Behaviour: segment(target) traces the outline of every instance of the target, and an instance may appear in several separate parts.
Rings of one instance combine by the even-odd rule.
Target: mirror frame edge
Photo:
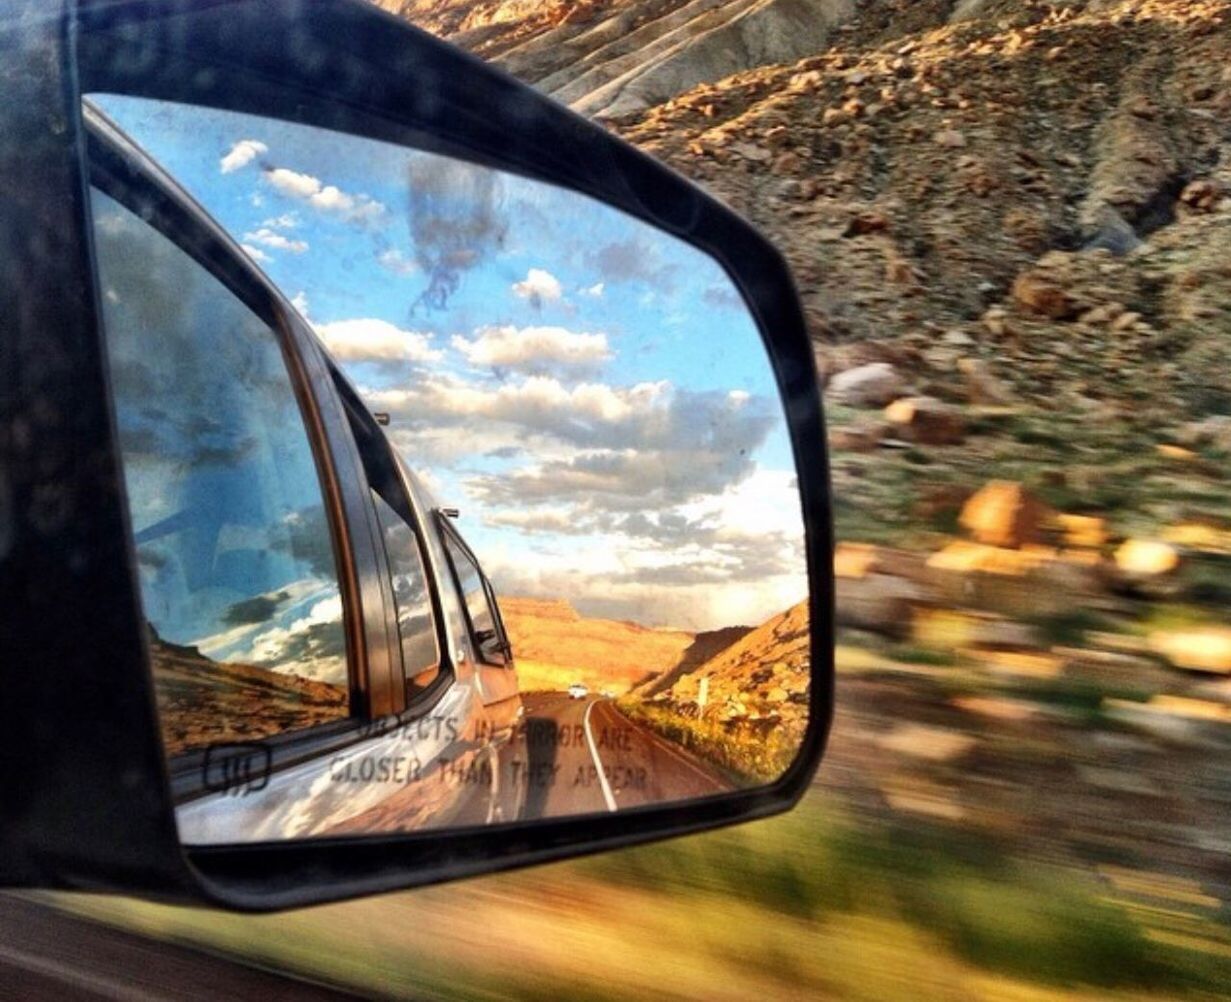
[[[110,90],[184,102],[192,89],[191,73],[173,70],[156,77],[111,81],[120,87],[96,86],[109,78],[90,57],[93,36],[126,21],[157,27],[163,17],[201,15],[223,6],[266,21],[268,33],[244,32],[255,52],[214,52],[190,31],[194,58],[257,66],[224,96],[233,109],[336,128],[344,120],[353,134],[405,143],[443,135],[447,153],[586,194],[688,242],[717,261],[740,291],[757,323],[778,382],[799,480],[808,564],[812,679],[808,724],[799,753],[784,775],[768,786],[696,800],[624,811],[472,829],[214,847],[175,847],[195,888],[168,881],[161,889],[175,900],[203,900],[232,909],[264,911],[329,901],[529,865],[697,832],[787,811],[803,796],[823,753],[833,715],[833,534],[827,449],[818,375],[797,292],[782,255],[742,218],[660,163],[491,66],[359,0],[330,0],[314,5],[312,26],[321,45],[342,39],[371,55],[371,38],[382,39],[375,59],[408,63],[406,71],[374,89],[372,105],[356,109],[316,92],[288,52],[272,52],[260,42],[288,25],[303,7],[294,0],[213,0],[209,3],[81,0],[77,46],[82,90]],[[494,124],[478,135],[457,132],[456,123],[414,117],[397,106],[413,107],[410,65],[438,82],[453,81],[450,98],[462,100]],[[564,135],[577,145],[563,161],[535,149],[534,143]],[[270,57],[284,60],[280,87],[269,88]],[[438,118],[457,112],[442,99]],[[508,139],[515,134],[522,140],[510,156]],[[513,124],[508,109],[515,108],[522,119]]]

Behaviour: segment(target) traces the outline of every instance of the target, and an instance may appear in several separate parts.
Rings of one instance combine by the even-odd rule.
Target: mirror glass
[[[804,531],[790,440],[771,365],[755,320],[723,269],[690,245],[583,195],[452,158],[236,113],[97,94],[87,104],[96,147],[127,160],[127,172],[108,170],[97,151],[92,196],[100,292],[161,725],[184,842],[210,844],[516,822],[679,802],[772,782],[791,764],[806,730],[810,675]],[[351,432],[368,482],[361,497],[384,582],[359,581],[364,603],[383,593],[388,627],[376,638],[345,587],[349,555],[339,540],[359,522],[327,489],[331,461],[285,327],[299,325],[316,335],[381,423]],[[397,714],[374,714],[371,675],[353,635],[397,677]],[[267,316],[239,279],[250,262],[282,293],[286,313]],[[329,383],[316,389],[320,414],[344,414]],[[205,213],[235,242],[209,242]],[[161,187],[160,168],[196,202]]]

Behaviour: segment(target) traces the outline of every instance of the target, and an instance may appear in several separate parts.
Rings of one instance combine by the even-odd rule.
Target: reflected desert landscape
[[[606,695],[624,717],[690,752],[728,778],[735,787],[776,780],[795,757],[807,725],[810,659],[806,602],[756,627],[735,626],[696,633],[665,628],[650,628],[631,622],[581,617],[567,601],[510,597],[500,603],[513,644],[522,691],[533,701],[535,693],[566,693],[570,685],[582,684],[590,695]]]

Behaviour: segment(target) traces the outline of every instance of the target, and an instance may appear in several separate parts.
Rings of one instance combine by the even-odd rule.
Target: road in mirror
[[[210,843],[401,831],[595,813],[706,796],[774,781],[792,761],[806,729],[810,665],[802,518],[790,443],[773,373],[754,319],[721,267],[689,245],[584,196],[446,157],[232,113],[99,94],[90,100],[204,207],[295,305],[374,411],[389,414],[390,461],[364,453],[394,597],[405,711],[373,719],[343,629],[355,620],[339,576],[338,523],[318,478],[322,460],[279,350],[276,318],[257,317],[186,251],[178,225],[142,211],[142,173],[93,196],[102,298],[159,708],[185,842]]]

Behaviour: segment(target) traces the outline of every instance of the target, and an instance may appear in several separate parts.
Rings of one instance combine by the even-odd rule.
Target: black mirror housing
[[[0,742],[6,761],[0,842],[0,882],[8,885],[104,890],[257,911],[292,907],[402,888],[690,833],[786,811],[803,795],[822,756],[833,710],[833,549],[828,468],[818,376],[799,301],[784,259],[752,226],[697,187],[637,150],[488,65],[358,0],[82,0],[61,5],[22,0],[1,26],[7,98],[0,112],[5,171],[29,193],[0,211],[0,256],[25,264],[5,277],[22,295],[0,332],[0,672],[10,711]],[[583,193],[686,241],[720,263],[751,308],[771,360],[787,416],[805,522],[812,638],[808,728],[796,762],[772,785],[679,804],[458,831],[187,848],[177,838],[171,787],[159,734],[105,365],[92,286],[81,97],[86,92],[134,95],[263,115],[447,154]],[[507,641],[494,629],[478,640],[507,657]]]

